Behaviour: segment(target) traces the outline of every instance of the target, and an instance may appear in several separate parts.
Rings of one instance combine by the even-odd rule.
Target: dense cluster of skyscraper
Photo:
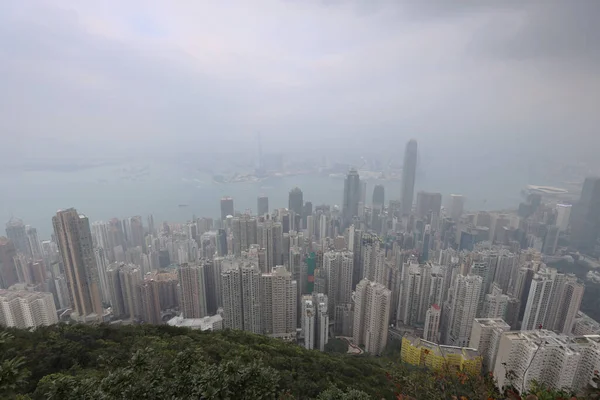
[[[35,229],[14,218],[6,225],[7,238],[0,238],[0,325],[28,327],[67,321],[169,324],[204,329],[239,329],[300,343],[309,349],[324,350],[330,338],[341,337],[371,354],[382,354],[390,337],[406,337],[403,358],[434,366],[449,353],[461,354],[460,368],[478,369],[469,357],[476,347],[483,367],[493,371],[506,356],[498,350],[516,351],[512,342],[542,335],[596,334],[600,327],[579,311],[585,285],[574,276],[546,266],[543,257],[556,255],[559,242],[568,239],[582,250],[595,250],[600,228],[600,179],[586,179],[580,203],[574,206],[571,219],[569,205],[544,203],[538,195],[531,195],[516,213],[465,212],[465,197],[453,194],[444,208],[441,194],[422,191],[415,193],[417,143],[413,139],[406,145],[401,196],[385,204],[385,187],[376,184],[369,206],[366,197],[366,185],[356,169],[350,169],[345,179],[342,206],[317,205],[305,200],[301,188],[290,190],[288,207],[270,210],[267,196],[257,197],[257,213],[236,211],[232,197],[221,198],[219,219],[193,217],[189,222],[155,224],[153,216],[125,218],[91,223],[74,209],[60,210],[53,218],[54,234],[51,240],[40,242]],[[429,358],[423,358],[421,351],[427,348],[435,349]],[[591,339],[586,348],[600,351]]]

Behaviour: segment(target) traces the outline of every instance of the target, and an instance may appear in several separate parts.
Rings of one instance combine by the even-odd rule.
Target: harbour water
[[[157,223],[167,220],[185,222],[194,215],[212,217],[219,216],[219,199],[223,196],[233,196],[236,210],[243,211],[249,209],[256,213],[256,197],[261,194],[268,195],[270,208],[287,207],[289,190],[297,185],[302,189],[305,201],[312,201],[313,205],[324,204],[341,204],[343,189],[343,179],[315,174],[267,178],[261,182],[217,183],[212,181],[212,176],[185,166],[162,163],[149,163],[133,165],[111,165],[68,172],[52,171],[0,172],[0,224],[14,216],[37,228],[41,238],[47,239],[52,232],[51,219],[58,209],[74,207],[94,220],[153,214]],[[467,197],[467,210],[515,208],[521,199],[520,191],[528,184],[528,177],[516,175],[509,180],[505,171],[499,171],[497,176],[474,172],[467,175],[455,175],[452,169],[434,171],[423,169],[417,177],[416,191],[421,190],[441,192],[445,198],[451,193],[461,193]],[[400,181],[367,180],[367,204],[370,204],[374,185],[380,183],[385,186],[386,203],[391,199],[400,198]],[[178,207],[183,203],[188,207]]]

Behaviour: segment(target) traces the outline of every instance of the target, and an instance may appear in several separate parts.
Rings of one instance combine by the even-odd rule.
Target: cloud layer
[[[4,143],[2,157],[36,158],[66,148],[71,154],[92,155],[133,152],[153,154],[194,149],[226,152],[253,144],[257,130],[261,132],[265,149],[307,148],[348,149],[368,148],[402,152],[403,143],[412,136],[436,154],[522,156],[529,152],[588,156],[599,145],[600,63],[600,3],[590,0],[571,2],[511,2],[493,3],[432,1],[423,2],[258,0],[242,2],[107,0],[101,2],[24,0],[10,0],[0,3],[0,134]]]

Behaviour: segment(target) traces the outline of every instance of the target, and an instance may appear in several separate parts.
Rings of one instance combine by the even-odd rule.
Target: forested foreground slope
[[[165,326],[91,326],[62,324],[30,331],[11,329],[0,330],[0,398],[41,399],[314,399],[329,400],[398,399],[492,399],[506,398],[497,391],[490,377],[469,377],[457,371],[438,373],[404,366],[397,362],[397,356],[380,358],[310,351],[296,345],[240,331],[203,332]]]

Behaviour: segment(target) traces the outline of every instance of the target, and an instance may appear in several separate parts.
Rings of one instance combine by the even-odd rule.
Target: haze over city
[[[0,218],[5,229],[0,244],[0,398],[242,398],[354,399],[389,398],[582,399],[600,395],[600,166],[598,159],[600,115],[600,2],[541,2],[277,0],[194,2],[8,0],[0,3]]]

